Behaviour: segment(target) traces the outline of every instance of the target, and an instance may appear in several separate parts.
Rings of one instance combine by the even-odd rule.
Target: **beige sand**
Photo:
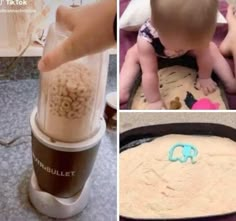
[[[138,147],[131,149],[120,154],[120,214],[125,216],[137,218],[177,218],[203,216],[232,212],[236,210],[236,190],[235,186],[236,180],[236,143],[229,139],[217,137],[174,135],[168,135],[156,139],[150,143],[143,144]],[[192,164],[189,160],[187,163],[171,162],[168,159],[168,152],[171,146],[179,142],[190,143],[196,146],[199,152],[197,159],[197,164]],[[175,154],[179,155],[179,151]]]
[[[187,91],[192,93],[194,97],[198,100],[198,99],[206,97],[201,90],[196,90],[194,85],[196,81],[197,74],[195,70],[186,67],[178,66],[174,66],[162,69],[158,72],[160,81],[160,86],[161,86],[160,90],[162,98],[166,105],[168,109],[172,109],[170,106],[170,102],[174,100],[177,97],[179,97],[181,102],[181,109],[185,109],[189,110],[184,101],[186,97]],[[133,102],[130,109],[142,110],[147,109],[147,103],[143,93],[142,87],[140,86],[137,91],[134,97]],[[226,109],[227,105],[224,93],[219,87],[215,92],[207,96],[213,103],[219,103],[220,105],[219,109]]]

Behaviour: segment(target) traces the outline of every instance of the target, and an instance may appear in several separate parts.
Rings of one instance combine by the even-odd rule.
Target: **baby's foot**
[[[205,79],[198,78],[197,80],[196,87],[197,89],[202,90],[205,96],[207,96],[207,95],[212,93],[216,91],[217,87],[216,81],[215,83],[211,78]]]
[[[229,5],[228,7],[227,16],[226,14],[226,19],[228,22],[228,33],[224,40],[222,42],[220,46],[220,50],[223,55],[228,56],[232,55],[232,45],[234,45],[236,37],[236,29],[235,31],[236,23],[236,17],[235,15],[236,9],[233,5]]]
[[[166,109],[165,106],[164,102],[161,100],[159,100],[159,101],[151,103],[148,103],[148,109],[151,110],[162,110]]]

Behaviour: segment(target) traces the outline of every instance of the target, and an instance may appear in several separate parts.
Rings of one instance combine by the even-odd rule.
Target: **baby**
[[[130,91],[141,66],[142,74],[142,85],[145,96],[147,100],[149,109],[163,109],[165,105],[161,98],[159,87],[158,70],[158,57],[169,58],[169,59],[181,56],[187,53],[195,57],[198,67],[198,77],[196,87],[204,92],[205,96],[216,91],[217,84],[211,79],[212,70],[215,70],[219,77],[223,82],[228,92],[236,92],[236,80],[228,64],[220,52],[215,44],[211,42],[216,26],[218,3],[216,0],[180,0],[176,1],[170,0],[151,0],[151,9],[152,15],[150,20],[146,21],[139,31],[137,42],[127,53],[124,64],[121,71],[120,78],[120,103],[126,102],[129,96]]]

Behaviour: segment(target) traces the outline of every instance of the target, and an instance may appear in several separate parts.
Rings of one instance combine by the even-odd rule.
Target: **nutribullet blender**
[[[105,90],[107,75],[102,69],[102,54],[95,54],[86,57],[68,62],[49,72],[44,73],[40,73],[40,88],[37,108],[32,112],[30,121],[32,134],[32,147],[33,173],[30,181],[29,192],[30,200],[37,210],[42,213],[55,218],[66,218],[74,215],[82,211],[88,202],[90,186],[91,181],[90,176],[96,157],[98,149],[106,128],[103,116],[105,98]],[[49,30],[44,50],[44,54],[50,51],[67,38],[69,33],[57,24],[52,24]]]

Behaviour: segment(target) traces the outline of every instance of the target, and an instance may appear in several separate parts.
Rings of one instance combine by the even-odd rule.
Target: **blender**
[[[105,101],[105,93],[107,74],[102,69],[102,62],[103,58],[102,54],[95,54],[68,62],[53,70],[45,73],[40,73],[40,89],[39,93],[38,104],[31,114],[30,122],[32,134],[32,149],[33,171],[30,182],[29,189],[29,196],[32,203],[39,212],[54,218],[67,218],[76,214],[82,211],[88,203],[90,186],[91,182],[90,176],[96,157],[99,146],[106,129],[106,125],[103,116]],[[52,24],[49,29],[44,52],[47,53],[53,49],[68,37],[69,33],[58,24]]]

